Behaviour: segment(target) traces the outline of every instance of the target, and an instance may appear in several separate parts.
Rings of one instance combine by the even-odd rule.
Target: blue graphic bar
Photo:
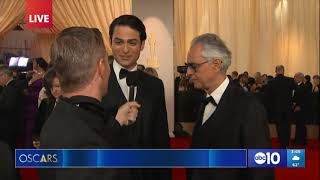
[[[220,149],[216,150],[209,149],[193,150],[172,149],[162,150],[146,150],[142,149],[132,150],[117,150],[113,149],[107,150],[98,149],[78,150],[69,149],[59,150],[35,150],[17,149],[15,154],[16,156],[16,168],[23,168],[33,167],[42,168],[75,168],[79,167],[94,168],[174,168],[178,167],[189,168],[247,168],[247,150],[243,149],[225,150]]]
[[[16,167],[21,168],[33,167],[42,168],[80,168],[84,167],[89,168],[175,168],[179,167],[184,168],[266,168],[273,168],[277,167],[286,168],[305,168],[305,149],[251,149],[247,150],[243,149],[228,150],[218,149],[200,149],[202,150],[186,149],[181,150],[173,149],[153,150],[139,149],[121,150],[111,149],[107,150],[103,149],[76,150],[72,149],[54,150],[34,150],[16,149]]]

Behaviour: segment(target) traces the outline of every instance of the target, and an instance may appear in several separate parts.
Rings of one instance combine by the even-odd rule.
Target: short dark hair
[[[51,58],[52,64],[56,71],[58,75],[60,81],[61,89],[65,92],[71,92],[80,88],[89,83],[92,79],[94,75],[96,63],[102,58],[106,58],[106,51],[101,32],[97,28],[77,27],[71,27],[64,30],[58,34],[58,36],[51,46]]]
[[[306,78],[307,82],[310,82],[311,80],[311,76],[309,75],[305,75],[305,80]]]
[[[238,72],[237,71],[233,71],[232,74],[233,75],[238,76]]]
[[[133,15],[122,15],[113,20],[113,21],[110,25],[109,30],[109,34],[110,42],[112,42],[112,38],[114,31],[115,27],[118,26],[128,26],[133,29],[139,32],[141,42],[145,41],[147,37],[146,30],[146,29],[142,21],[137,17]]]
[[[248,80],[248,85],[250,85],[250,86],[256,83],[255,79],[253,77],[249,77]]]
[[[37,65],[45,71],[47,70],[48,66],[48,64],[44,58],[40,57],[36,58],[35,57],[35,61]]]
[[[45,89],[45,93],[48,97],[49,98],[55,99],[54,98],[54,97],[51,92],[51,90],[53,86],[52,86],[54,78],[58,78],[56,71],[55,72],[54,68],[52,68],[48,69],[48,70],[44,76],[43,81],[43,85]]]

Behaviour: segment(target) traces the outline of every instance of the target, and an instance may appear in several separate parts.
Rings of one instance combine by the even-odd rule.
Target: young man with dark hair
[[[102,102],[107,111],[115,111],[119,106],[125,103],[129,100],[129,94],[130,90],[126,80],[135,75],[137,76],[134,89],[134,99],[141,105],[136,122],[126,127],[119,131],[118,136],[113,139],[115,143],[122,142],[119,148],[134,149],[165,149],[169,148],[169,138],[166,107],[165,104],[164,87],[161,80],[145,73],[137,68],[137,64],[140,54],[144,47],[146,38],[145,26],[141,20],[135,16],[131,15],[122,15],[114,20],[111,24],[109,30],[110,41],[113,54],[114,60],[111,66],[111,71],[108,92],[107,96],[103,98]],[[166,180],[171,179],[170,170],[164,169],[131,169],[132,180]]]

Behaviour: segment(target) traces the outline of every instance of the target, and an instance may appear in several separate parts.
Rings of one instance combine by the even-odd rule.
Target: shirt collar
[[[103,109],[103,108],[100,101],[92,97],[87,96],[77,95],[78,96],[66,97],[60,97],[60,100],[58,101],[62,100],[68,102],[72,104],[80,104],[85,103],[95,105],[95,106],[101,108],[99,109]],[[56,102],[58,102],[57,100]]]
[[[12,83],[13,79],[13,78],[9,80],[6,84],[7,87],[11,81]]]
[[[117,78],[117,80],[120,80],[119,75],[120,71],[122,68],[127,69],[125,68],[119,64],[115,59],[113,62],[113,67],[115,74]],[[137,69],[137,65],[132,69],[128,71],[136,71]]]
[[[224,81],[220,84],[218,88],[216,88],[209,96],[207,93],[207,97],[212,96],[210,97],[214,97],[213,98],[218,105],[220,103],[218,102],[222,99],[221,98],[229,83],[229,79],[226,77]]]

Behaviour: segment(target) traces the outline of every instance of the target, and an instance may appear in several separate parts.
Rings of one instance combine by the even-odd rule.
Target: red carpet
[[[276,180],[320,180],[320,145],[319,140],[309,140],[308,145],[306,149],[306,168],[294,168],[290,169],[282,168],[275,169]],[[171,147],[175,149],[185,149],[189,147],[191,140],[190,138],[172,138],[171,141]],[[20,172],[21,172],[22,180],[38,180],[37,169],[21,169]],[[173,169],[173,180],[186,180],[185,173],[185,168]],[[280,147],[278,141],[274,139],[272,142],[274,148]],[[298,147],[289,147],[292,148],[300,148]]]

